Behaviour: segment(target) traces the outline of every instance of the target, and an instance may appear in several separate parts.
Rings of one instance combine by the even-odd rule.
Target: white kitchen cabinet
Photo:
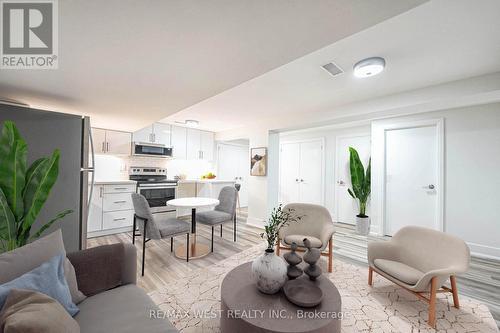
[[[115,184],[99,184],[94,186],[94,191],[89,210],[89,216],[87,228],[87,236],[88,238],[101,236],[111,234],[130,231],[132,227],[134,211],[131,197],[131,193],[135,192],[135,184],[126,183],[122,184],[117,183]]]
[[[292,202],[310,203],[324,205],[324,177],[323,175],[324,165],[323,139],[317,139],[300,142],[282,143],[280,147],[280,173],[279,198],[280,202],[286,204]]]
[[[104,154],[106,151],[106,130],[104,129],[96,128],[92,128],[91,130],[93,143],[94,145],[94,150],[96,154]]]
[[[213,161],[214,159],[214,133],[212,132],[204,131],[200,131],[200,143],[201,159],[209,161]]]
[[[173,151],[173,158],[180,159],[186,159],[186,151],[187,129],[183,127],[177,126],[171,126],[171,144]]]
[[[97,128],[92,128],[92,137],[94,145],[95,154],[129,155],[131,154],[131,133],[127,132],[110,130]]]
[[[141,129],[133,133],[133,141],[136,142],[146,143],[161,144],[167,147],[171,147],[171,125],[162,123],[155,123],[151,125]]]
[[[106,133],[106,154],[123,155],[131,155],[131,134],[127,132],[115,131],[111,131],[107,130]]]
[[[153,135],[152,137],[153,131],[153,126],[151,125],[134,132],[133,135],[133,142],[142,143],[153,143]]]
[[[199,130],[188,128],[187,131],[186,141],[187,149],[187,159],[190,160],[201,159],[201,134]]]
[[[154,123],[153,126],[153,133],[154,143],[158,144],[162,144],[166,146],[167,147],[171,147],[171,125],[162,123]]]
[[[103,192],[103,185],[95,185],[93,190],[93,194],[92,199],[89,206],[89,212],[87,228],[87,232],[90,233],[102,230],[102,222],[103,202],[102,198]]]

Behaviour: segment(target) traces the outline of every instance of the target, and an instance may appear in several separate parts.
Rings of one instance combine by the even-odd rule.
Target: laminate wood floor
[[[138,277],[138,285],[148,292],[150,292],[174,282],[186,276],[192,271],[201,268],[209,266],[262,242],[260,237],[261,229],[246,224],[247,214],[246,209],[241,209],[238,215],[237,222],[237,241],[233,243],[233,227],[232,223],[223,224],[223,239],[220,238],[220,231],[217,226],[214,236],[214,252],[200,259],[194,259],[187,262],[184,260],[176,258],[170,250],[170,239],[152,240],[146,243],[146,260],[145,273],[144,277],[140,277],[140,270],[142,262],[142,242],[141,237],[136,237]],[[131,243],[132,239],[131,232],[93,238],[89,239],[87,243],[88,248],[121,242],[126,243]],[[197,237],[198,241],[210,245],[211,227],[198,224],[197,227]],[[179,236],[174,239],[174,247],[186,241],[185,236]]]

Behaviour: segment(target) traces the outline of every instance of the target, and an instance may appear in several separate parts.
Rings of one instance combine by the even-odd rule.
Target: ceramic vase
[[[356,233],[360,235],[366,236],[369,235],[370,231],[370,219],[368,216],[364,217],[361,217],[357,216],[356,219]]]
[[[259,291],[268,294],[273,294],[278,292],[285,283],[287,279],[287,266],[284,260],[280,257],[276,255],[272,249],[267,249],[264,254],[253,261],[252,266],[252,276]]]

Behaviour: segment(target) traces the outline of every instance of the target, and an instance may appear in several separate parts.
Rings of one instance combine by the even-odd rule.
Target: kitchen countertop
[[[96,180],[95,183],[95,185],[117,185],[136,184],[136,181],[130,180]]]
[[[211,179],[197,179],[199,180],[193,179],[186,179],[184,180],[179,180],[178,183],[234,183],[237,181],[233,180],[229,180]]]

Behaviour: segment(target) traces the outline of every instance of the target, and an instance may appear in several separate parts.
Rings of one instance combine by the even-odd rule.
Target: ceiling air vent
[[[322,68],[328,72],[333,76],[336,76],[344,72],[343,71],[343,70],[332,62],[322,66]]]

